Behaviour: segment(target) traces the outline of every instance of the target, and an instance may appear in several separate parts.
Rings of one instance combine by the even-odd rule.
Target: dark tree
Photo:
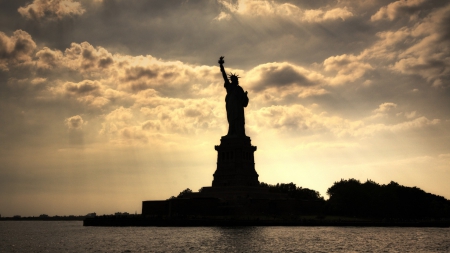
[[[340,182],[335,182],[333,186],[328,189],[329,200],[327,201],[328,211],[331,214],[349,216],[406,219],[433,218],[446,218],[450,217],[450,201],[441,196],[427,193],[416,187],[410,187],[402,186],[393,181],[386,185],[380,185],[368,179],[364,184],[355,179],[344,180],[342,178]]]
[[[278,183],[275,185],[270,185],[263,182],[261,182],[259,186],[269,188],[270,191],[273,192],[287,193],[289,197],[299,200],[321,201],[324,201],[324,199],[320,194],[319,192],[307,188],[297,187],[296,184],[292,183],[292,182],[288,184],[280,183],[282,184]]]
[[[179,198],[183,198],[192,193],[192,190],[188,188],[179,193],[180,194],[176,197]]]
[[[192,190],[188,188],[186,188],[186,189],[179,193],[179,195],[177,197],[173,196],[172,196],[168,199],[183,198],[188,197],[186,196],[192,193]]]

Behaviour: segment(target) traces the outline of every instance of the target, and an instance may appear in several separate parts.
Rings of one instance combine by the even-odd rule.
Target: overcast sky
[[[223,82],[217,62],[221,55],[225,56],[225,67],[228,72],[238,72],[240,84],[249,94],[250,104],[245,110],[247,134],[257,148],[255,159],[259,180],[271,184],[292,182],[302,187],[317,190],[325,197],[327,188],[340,179],[354,178],[365,182],[368,178],[383,185],[395,181],[402,185],[418,187],[428,192],[450,198],[450,5],[448,0],[375,0],[371,1],[341,0],[315,0],[267,1],[245,0],[187,0],[155,1],[133,0],[18,0],[0,2],[0,212],[2,216],[58,215],[125,212],[140,213],[142,200],[166,199],[187,188],[195,191],[211,184],[216,166],[216,153],[214,147],[227,132]]]

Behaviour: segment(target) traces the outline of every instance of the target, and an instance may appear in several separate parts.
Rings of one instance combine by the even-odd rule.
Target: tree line
[[[318,203],[317,214],[344,216],[366,218],[411,219],[435,218],[450,218],[450,201],[441,196],[428,193],[416,187],[406,187],[392,181],[389,184],[381,185],[371,180],[362,183],[358,180],[352,178],[347,180],[342,179],[331,186],[327,191],[328,199],[326,200],[321,196],[319,192],[311,189],[299,187],[292,183],[279,183],[272,185],[262,182],[260,183],[260,187],[269,188],[269,191],[283,193],[294,199],[301,201],[313,201]],[[171,198],[183,198],[189,195],[193,191],[188,188],[181,192],[177,197],[172,196]]]
[[[384,218],[411,219],[426,218],[450,218],[450,201],[441,196],[428,193],[416,187],[406,187],[392,181],[388,184],[382,185],[370,180],[363,183],[355,179],[350,179],[346,180],[342,179],[327,190],[329,197],[326,205],[327,213],[338,215],[361,217]]]

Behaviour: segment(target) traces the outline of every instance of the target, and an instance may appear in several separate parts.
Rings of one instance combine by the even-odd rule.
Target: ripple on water
[[[249,227],[209,228],[202,227],[192,228],[125,227],[83,227],[81,221],[1,221],[0,226],[0,252],[396,252],[450,252],[450,228],[371,228],[349,227]]]

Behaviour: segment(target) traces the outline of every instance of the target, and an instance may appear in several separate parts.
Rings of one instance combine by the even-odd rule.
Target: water
[[[184,228],[162,227],[83,227],[81,221],[0,221],[0,252],[225,252],[229,253],[234,252],[450,252],[450,228],[372,228],[350,227],[233,227],[227,228],[205,227]]]

